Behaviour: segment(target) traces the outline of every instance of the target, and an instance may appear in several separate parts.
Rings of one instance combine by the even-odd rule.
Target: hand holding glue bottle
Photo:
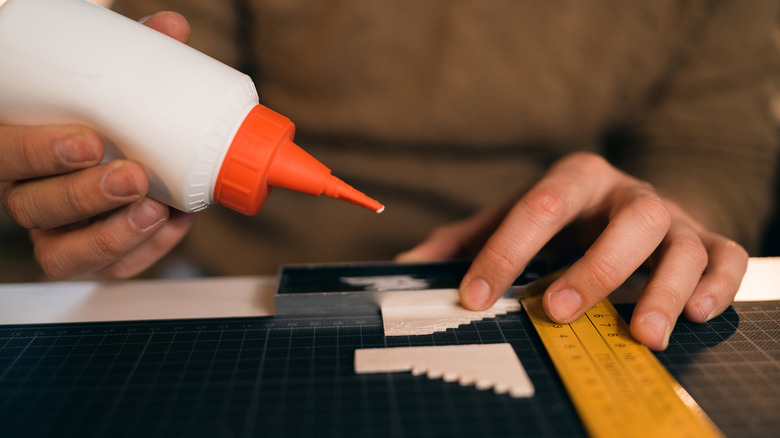
[[[12,163],[35,161],[38,151],[24,149],[48,134],[39,132],[15,143],[14,139],[37,126],[69,125],[76,134],[60,139],[58,154],[72,142],[103,143],[103,162],[114,160],[139,163],[148,178],[148,196],[186,213],[200,211],[214,202],[251,216],[259,211],[274,186],[319,196],[325,194],[381,213],[383,206],[330,174],[330,170],[292,142],[294,127],[290,120],[260,105],[251,78],[153,29],[166,30],[165,18],[153,17],[145,26],[85,0],[10,0],[0,6],[0,126],[0,147],[0,154],[11,157],[0,164],[0,181],[4,181],[4,201],[11,216],[30,229],[40,264],[54,278],[66,278],[86,270],[102,270],[112,276],[130,276],[147,267],[137,259],[148,258],[149,248],[133,248],[121,261],[116,247],[104,251],[115,259],[99,254],[83,254],[84,250],[73,249],[67,257],[57,257],[57,245],[69,245],[48,229],[72,224],[50,223],[19,207],[26,194],[18,181],[46,176],[12,169]],[[97,130],[102,136],[98,141],[93,133],[75,129],[76,124]],[[69,269],[67,258],[82,261]],[[51,164],[63,174],[68,170]],[[87,218],[72,217],[72,223]]]

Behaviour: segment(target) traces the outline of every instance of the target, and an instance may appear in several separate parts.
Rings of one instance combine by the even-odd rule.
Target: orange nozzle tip
[[[335,177],[331,175],[323,191],[326,196],[336,199],[340,199],[345,201],[365,208],[380,213],[386,208],[383,205]]]
[[[339,198],[351,203],[379,213],[383,212],[386,207],[373,199],[358,191],[350,187],[352,191]]]

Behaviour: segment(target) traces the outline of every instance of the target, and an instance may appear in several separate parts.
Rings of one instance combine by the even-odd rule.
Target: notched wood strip
[[[360,374],[367,373],[400,372],[410,371],[414,375],[426,375],[430,378],[440,378],[448,382],[458,381],[462,385],[473,385],[480,389],[492,389],[498,394],[506,393],[513,397],[530,397],[534,395],[534,388],[514,350],[508,342],[500,344],[485,344],[359,349],[355,353],[355,371]]]

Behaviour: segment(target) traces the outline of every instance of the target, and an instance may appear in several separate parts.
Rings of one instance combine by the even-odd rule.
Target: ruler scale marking
[[[551,322],[544,312],[539,295],[523,299],[523,303],[533,324],[541,338],[589,434],[594,437],[656,436],[673,437],[723,437],[721,433],[687,393],[668,372],[649,349],[632,338],[626,324],[606,298],[571,324],[558,324]]]
[[[621,333],[622,330],[619,323],[616,318],[611,318],[610,322],[606,325],[601,322],[597,324],[593,319],[604,317],[605,313],[593,313],[599,310],[604,305],[600,303],[585,314],[588,322],[598,335],[611,354],[603,354],[607,360],[614,360],[615,366],[619,366],[622,371],[617,373],[621,379],[627,383],[631,381],[631,386],[621,385],[618,380],[612,389],[622,390],[624,402],[629,403],[642,396],[650,403],[656,399],[648,396],[658,395],[644,390],[642,382],[646,385],[655,381],[646,377],[643,379],[638,379],[635,372],[641,370],[642,364],[632,367],[624,360],[628,357],[635,358],[635,356],[630,352],[621,353],[617,348],[625,348],[629,345],[621,342],[620,345],[612,345],[607,338],[611,334],[615,337],[619,337],[627,333]],[[614,324],[615,332],[608,332],[605,337],[604,330],[599,328],[599,326],[605,326],[612,327]],[[652,415],[652,413],[659,411],[643,409],[641,415]]]

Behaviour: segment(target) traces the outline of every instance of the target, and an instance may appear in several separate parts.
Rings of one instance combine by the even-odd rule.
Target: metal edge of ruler
[[[589,435],[595,437],[715,437],[724,436],[707,415],[646,346],[633,339],[626,323],[606,298],[570,324],[558,324],[551,321],[544,312],[541,294],[533,294],[522,298],[522,303],[554,364]]]

